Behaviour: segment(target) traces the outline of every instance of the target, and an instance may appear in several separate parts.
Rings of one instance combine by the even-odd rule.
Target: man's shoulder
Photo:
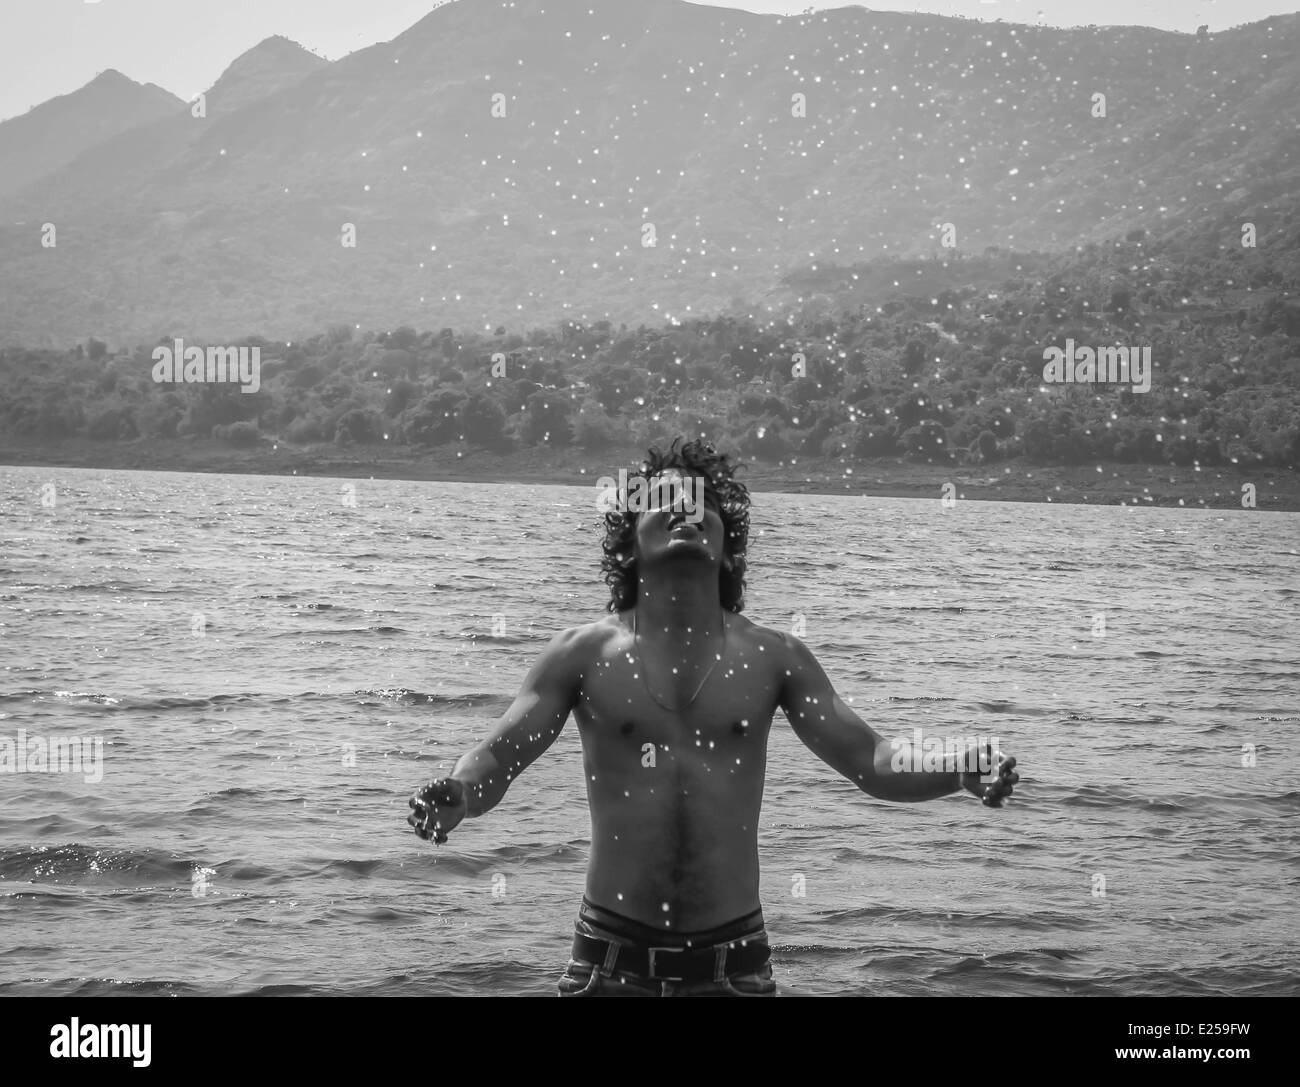
[[[747,643],[762,652],[772,666],[784,672],[802,672],[810,667],[819,667],[814,652],[793,632],[759,625],[744,619],[743,636]]]
[[[737,613],[729,615],[729,635],[763,651],[783,655],[793,650],[799,643],[793,634],[756,623],[747,617]]]
[[[554,636],[551,644],[552,648],[566,655],[582,655],[597,651],[612,639],[618,637],[624,626],[618,614],[613,613],[585,623],[580,623],[564,628]]]

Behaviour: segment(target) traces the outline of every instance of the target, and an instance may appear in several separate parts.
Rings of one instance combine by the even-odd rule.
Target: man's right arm
[[[580,694],[589,628],[574,627],[557,634],[539,656],[522,683],[519,692],[492,732],[458,761],[450,777],[465,787],[466,816],[476,817],[492,809],[502,799],[511,782],[549,748],[558,737]]]

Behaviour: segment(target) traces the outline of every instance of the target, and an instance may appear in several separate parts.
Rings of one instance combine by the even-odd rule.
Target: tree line
[[[0,434],[8,441],[215,439],[241,447],[271,441],[293,445],[459,447],[466,453],[571,447],[598,452],[638,448],[679,435],[703,435],[754,460],[898,458],[977,465],[1016,457],[1035,463],[1300,464],[1300,246],[1242,248],[1226,223],[1221,231],[1154,241],[1140,231],[1063,256],[987,249],[983,254],[808,267],[788,276],[782,316],[735,300],[721,315],[648,327],[569,321],[523,332],[455,329],[364,331],[341,325],[289,345],[251,336],[234,344],[261,348],[261,389],[250,395],[231,385],[154,383],[151,344],[114,348],[93,338],[67,351],[0,349]],[[1150,345],[1155,377],[1147,394],[1118,385],[1047,385],[1043,379],[1044,351],[1072,340],[1081,345]]]

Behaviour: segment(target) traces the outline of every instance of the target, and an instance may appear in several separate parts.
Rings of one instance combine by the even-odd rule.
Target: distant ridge
[[[0,204],[0,326],[28,344],[91,329],[116,340],[260,334],[281,339],[340,323],[378,328],[548,323],[565,317],[635,323],[721,312],[733,298],[766,297],[792,270],[826,261],[846,265],[883,256],[964,256],[991,248],[1061,252],[1140,229],[1155,237],[1251,223],[1273,244],[1300,204],[1300,16],[1280,16],[1204,38],[1133,26],[1066,29],[844,8],[785,18],[669,0],[459,0],[436,8],[394,39],[325,64],[285,39],[270,39],[237,59],[208,94],[206,119],[179,116],[125,133]],[[57,250],[41,250],[33,232],[44,221],[64,223]]]
[[[60,208],[63,219],[81,218],[100,206],[119,206],[114,202],[129,200],[167,168],[186,148],[202,138],[213,123],[291,87],[330,63],[283,36],[272,36],[241,54],[203,94],[201,114],[199,105],[173,98],[173,107],[150,123],[135,125],[86,149],[63,170],[31,187],[31,198],[20,192],[14,195],[15,207]]]
[[[124,131],[174,113],[183,103],[178,97],[153,84],[138,84],[113,68],[102,72],[80,89],[45,102],[19,116],[0,123],[0,198],[14,192],[71,163],[81,152]]]
[[[231,113],[295,84],[312,72],[327,66],[330,62],[312,53],[299,44],[277,34],[266,39],[244,53],[232,62],[207,92],[209,113]]]

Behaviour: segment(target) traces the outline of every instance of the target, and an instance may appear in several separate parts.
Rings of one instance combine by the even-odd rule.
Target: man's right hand
[[[431,782],[417,790],[408,802],[413,811],[406,819],[421,839],[426,840],[432,837],[437,844],[446,843],[448,834],[467,816],[467,799],[465,785],[453,778],[448,777]]]

